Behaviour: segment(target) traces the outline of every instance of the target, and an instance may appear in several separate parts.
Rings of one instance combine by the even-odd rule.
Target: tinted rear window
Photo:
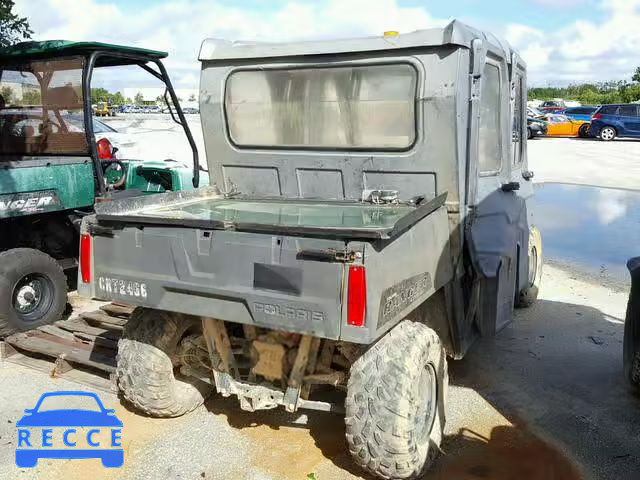
[[[632,117],[638,116],[638,109],[636,105],[621,105],[619,111],[619,115],[624,116],[634,116]]]
[[[575,107],[577,108],[573,108],[567,109],[567,113],[572,114],[581,114],[579,115],[589,114],[593,113],[595,110],[595,108],[587,107]]]
[[[602,106],[598,113],[602,114],[611,115],[616,115],[618,110],[618,106],[614,105],[610,105],[606,106]]]

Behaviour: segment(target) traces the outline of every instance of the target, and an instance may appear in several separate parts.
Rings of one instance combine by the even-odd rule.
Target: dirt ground
[[[640,429],[640,400],[629,392],[621,374],[622,319],[627,298],[623,288],[605,287],[552,264],[545,266],[541,301],[531,309],[517,311],[515,320],[494,339],[476,344],[464,361],[450,362],[451,379],[446,436],[436,468],[424,479],[569,480],[584,478],[634,479],[640,469],[638,433]],[[251,414],[240,410],[235,399],[215,396],[193,414],[177,419],[150,419],[127,409],[113,394],[99,393],[103,401],[122,420],[125,463],[121,469],[105,470],[98,460],[42,460],[35,469],[18,469],[14,463],[16,424],[24,408],[31,408],[41,393],[51,390],[78,389],[78,385],[6,362],[0,370],[0,479],[27,478],[75,478],[242,479],[303,480],[312,472],[320,480],[364,478],[345,452],[343,420],[338,416],[312,412],[291,415],[279,410]]]

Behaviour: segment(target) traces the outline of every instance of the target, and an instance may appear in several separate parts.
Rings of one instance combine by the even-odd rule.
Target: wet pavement
[[[635,191],[562,184],[547,183],[536,185],[536,194],[533,206],[534,216],[543,236],[544,254],[546,258],[578,269],[626,283],[629,281],[626,263],[629,258],[640,255],[640,246],[637,241],[640,237],[640,192]]]

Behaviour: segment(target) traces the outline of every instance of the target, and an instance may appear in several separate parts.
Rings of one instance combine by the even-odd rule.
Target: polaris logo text
[[[305,322],[310,320],[315,321],[324,321],[324,314],[320,312],[286,306],[254,302],[255,312],[264,314],[266,316],[272,316],[284,318],[291,320],[296,320]]]

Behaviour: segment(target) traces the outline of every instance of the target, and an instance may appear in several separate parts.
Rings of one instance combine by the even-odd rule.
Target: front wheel
[[[26,248],[16,248],[0,253],[0,337],[5,337],[17,332],[29,330],[60,320],[66,306],[67,298],[67,280],[62,269],[56,260],[50,256],[38,250]]]
[[[537,300],[542,280],[542,268],[543,264],[542,249],[542,241],[541,234],[537,227],[533,226],[530,229],[528,249],[528,275],[526,287],[522,288],[516,298],[516,307],[521,308],[525,308],[530,306]]]
[[[414,479],[430,467],[438,451],[442,440],[445,421],[446,394],[448,386],[447,364],[444,349],[436,332],[422,323],[404,320],[390,331],[351,365],[347,391],[345,423],[348,447],[356,463],[376,476],[386,479]]]
[[[527,131],[527,136],[528,140],[529,140],[533,139],[535,135],[534,134],[532,129],[530,128],[528,128]]]
[[[600,133],[600,139],[603,141],[611,141],[615,139],[617,135],[616,131],[613,127],[607,126],[603,128],[602,129]]]

